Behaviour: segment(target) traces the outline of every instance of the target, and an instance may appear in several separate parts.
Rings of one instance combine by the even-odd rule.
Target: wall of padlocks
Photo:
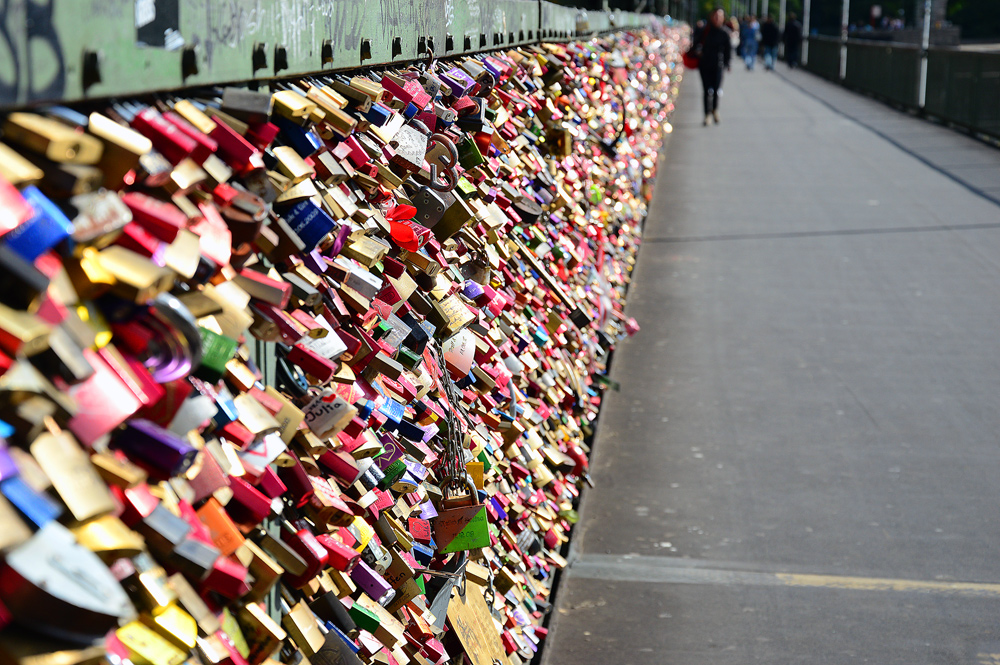
[[[0,654],[23,665],[342,663],[516,663],[530,660],[543,642],[553,583],[587,475],[587,440],[608,382],[603,374],[609,351],[637,326],[623,314],[624,297],[679,79],[680,32],[654,23],[648,29],[563,44],[545,44],[407,67],[278,83],[269,92],[230,88],[8,113],[0,126],[0,550]]]

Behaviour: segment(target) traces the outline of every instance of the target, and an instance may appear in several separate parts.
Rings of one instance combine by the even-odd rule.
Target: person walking
[[[738,57],[742,58],[742,45],[740,39],[741,34],[739,21],[735,15],[729,17],[729,19],[724,21],[724,29],[727,29],[730,39],[732,49],[735,51]]]
[[[713,118],[716,124],[721,123],[718,108],[724,70],[729,70],[732,48],[730,32],[724,27],[725,19],[724,9],[716,9],[710,16],[707,25],[693,36],[693,42],[700,47],[699,71],[703,85],[705,118],[703,125],[708,126]]]
[[[797,15],[791,11],[788,15],[783,36],[783,40],[785,47],[785,58],[789,68],[793,69],[798,66],[801,49],[801,44],[803,33],[803,28],[801,23],[797,21]]]
[[[754,15],[746,15],[740,29],[740,43],[743,50],[742,54],[746,67],[748,71],[753,71],[758,51],[758,39],[760,31],[760,25]]]
[[[761,44],[763,48],[764,64],[766,70],[773,71],[777,57],[779,44],[781,40],[781,36],[779,28],[772,15],[768,14],[760,30],[761,36]]]

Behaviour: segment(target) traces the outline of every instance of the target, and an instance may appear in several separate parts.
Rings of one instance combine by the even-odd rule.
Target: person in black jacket
[[[778,25],[775,23],[772,15],[768,15],[764,23],[761,27],[761,41],[764,51],[764,62],[766,70],[773,71],[777,56],[778,48],[780,41],[780,31]]]
[[[705,126],[709,125],[710,120],[714,119],[717,125],[720,121],[718,107],[723,75],[723,71],[729,69],[732,48],[730,32],[724,27],[725,11],[717,8],[710,16],[708,24],[700,31],[695,34],[693,40],[695,44],[700,46],[699,71],[703,85],[704,95]]]
[[[795,13],[790,12],[788,15],[788,20],[785,26],[783,37],[785,48],[785,58],[789,68],[795,68],[798,64],[801,51],[801,44],[803,36],[803,27],[801,23],[797,21],[797,17]]]

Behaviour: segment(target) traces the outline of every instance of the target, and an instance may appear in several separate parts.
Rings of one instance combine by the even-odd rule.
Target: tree
[[[723,8],[729,14],[731,7],[731,0],[699,0],[699,18],[705,18],[716,8]],[[757,4],[759,16],[763,16],[770,12],[777,18],[779,10],[779,4],[780,0],[758,0]],[[802,0],[786,0],[786,12],[795,12],[801,19],[802,13]],[[737,12],[741,14],[746,10],[742,9],[751,5],[745,0],[739,0],[736,5],[742,8]],[[817,0],[813,0],[814,5]]]

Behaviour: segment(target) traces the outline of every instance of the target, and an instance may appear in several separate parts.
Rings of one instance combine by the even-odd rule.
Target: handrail
[[[910,48],[919,50],[919,45],[906,42],[900,42],[852,38],[847,39],[848,45],[901,48]],[[809,35],[808,40],[816,42],[827,42],[833,44],[841,44],[840,37],[825,35]]]
[[[85,0],[9,0],[0,21],[0,110],[45,102],[73,102],[93,98],[133,95],[238,82],[258,82],[361,67],[399,65],[433,56],[455,56],[553,41],[587,38],[595,34],[646,26],[652,16],[625,12],[584,11],[541,0]]]

